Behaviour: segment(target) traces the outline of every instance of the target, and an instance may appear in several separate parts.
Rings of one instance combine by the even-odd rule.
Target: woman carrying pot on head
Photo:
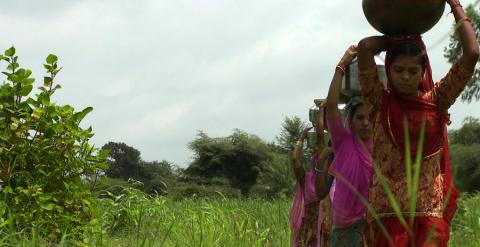
[[[357,54],[357,46],[350,46],[345,53],[336,68],[329,90],[326,102],[327,118],[327,125],[335,156],[331,165],[328,170],[329,174],[335,177],[334,181],[329,193],[331,201],[332,219],[332,229],[329,235],[329,246],[340,246],[349,247],[362,246],[362,241],[365,210],[365,202],[368,195],[373,170],[371,164],[370,154],[372,150],[370,113],[370,109],[359,96],[352,97],[346,108],[347,115],[346,122],[344,127],[342,116],[338,108],[342,79],[346,67]],[[326,169],[321,170],[317,169],[317,173],[327,173]]]
[[[457,24],[463,52],[461,57],[444,78],[434,84],[432,78],[432,73],[425,46],[421,38],[417,36],[390,37],[382,36],[369,37],[360,41],[358,46],[359,78],[362,93],[366,102],[372,105],[373,133],[374,148],[373,153],[373,164],[383,176],[375,173],[369,198],[369,202],[373,208],[374,214],[379,217],[386,231],[381,230],[381,225],[371,222],[370,246],[447,246],[449,238],[449,226],[457,207],[456,202],[458,195],[453,183],[450,168],[450,161],[446,126],[449,122],[448,110],[471,78],[479,56],[478,42],[469,18],[465,14],[458,0],[447,0],[455,17]],[[409,199],[416,198],[416,208],[410,208],[407,188],[406,153],[410,153],[412,158],[416,157],[418,151],[421,156],[418,192]],[[386,90],[378,78],[373,55],[386,50],[386,59],[385,64],[388,81]],[[399,209],[396,213],[385,192],[387,185],[398,203]],[[410,150],[406,150],[404,129],[408,126]],[[422,131],[424,126],[424,143],[420,144],[423,148],[418,149]],[[382,176],[386,184],[382,186]],[[403,217],[396,217],[399,212]]]
[[[324,210],[321,202],[318,198],[316,190],[316,177],[315,170],[317,166],[320,155],[325,148],[324,139],[324,106],[321,104],[315,126],[316,136],[316,144],[313,149],[313,155],[311,159],[310,170],[306,172],[300,160],[302,152],[304,141],[307,137],[308,132],[311,128],[305,129],[301,134],[295,146],[292,159],[294,171],[297,181],[296,193],[293,202],[292,206],[290,222],[292,233],[292,246],[310,246],[308,247],[326,246],[320,243],[324,239],[320,236],[323,219],[325,218]]]

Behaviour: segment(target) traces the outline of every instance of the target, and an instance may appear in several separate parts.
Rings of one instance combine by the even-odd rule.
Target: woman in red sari
[[[454,64],[446,76],[437,83],[433,83],[431,69],[424,43],[419,36],[388,37],[384,36],[369,37],[360,41],[358,46],[359,80],[365,101],[372,107],[372,119],[374,119],[374,145],[373,156],[374,164],[382,174],[385,181],[399,205],[400,212],[408,225],[406,228],[397,216],[386,194],[380,177],[375,173],[368,200],[374,211],[368,213],[378,216],[387,233],[381,229],[379,225],[369,217],[370,229],[366,237],[371,239],[369,246],[448,246],[450,223],[456,211],[458,193],[453,184],[450,167],[450,161],[446,126],[449,122],[448,110],[471,78],[479,56],[478,42],[469,18],[465,14],[458,0],[447,0],[456,20],[463,51],[461,58]],[[408,203],[405,159],[404,122],[406,117],[410,139],[410,150],[412,158],[416,156],[422,123],[425,123],[425,140],[421,154],[420,181],[416,197],[416,205],[413,223],[408,219],[411,214]],[[387,51],[385,64],[388,81],[386,90],[377,75],[374,55],[383,51]]]

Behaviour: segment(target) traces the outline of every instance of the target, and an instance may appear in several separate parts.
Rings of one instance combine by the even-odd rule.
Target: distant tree
[[[480,98],[480,71],[478,63],[473,77],[467,85],[466,89],[462,92],[462,101],[471,102],[474,97],[477,102]],[[462,50],[458,32],[454,32],[450,37],[450,41],[449,46],[444,48],[444,57],[448,59],[451,64],[455,63],[460,57],[462,53]],[[475,9],[473,5],[469,4],[466,8],[466,14],[471,18],[473,27],[476,34],[478,41],[480,38],[480,19],[479,15],[480,9]]]
[[[292,117],[286,117],[281,125],[281,130],[279,134],[276,139],[278,145],[284,152],[288,153],[292,153],[294,149],[296,143],[302,131],[307,127],[307,123],[296,116]]]
[[[257,180],[257,182],[253,188],[252,187],[252,192],[256,195],[264,197],[282,197],[294,195],[293,194],[296,182],[291,162],[290,156],[285,154],[279,153],[275,153],[272,159],[265,161],[261,166]]]
[[[461,191],[468,192],[472,192],[480,190],[480,120],[472,117],[468,117],[463,121],[463,125],[459,130],[454,130],[449,133],[451,144],[450,153],[451,157],[452,169],[454,174],[456,184]]]
[[[106,175],[111,178],[120,178],[126,180],[130,178],[139,179],[142,171],[142,166],[140,155],[140,151],[132,147],[125,144],[126,143],[109,142],[100,149],[105,150],[110,150],[107,160],[109,167],[106,171]]]
[[[451,155],[452,168],[455,179],[455,183],[460,191],[467,192],[474,192],[480,190],[480,144],[469,145],[457,144],[453,144],[450,149]]]
[[[176,175],[175,166],[171,163],[165,160],[159,161],[161,162],[155,161],[150,162],[142,161],[142,168],[139,180],[144,183],[144,188],[145,192],[149,193],[158,194],[167,194],[169,189],[175,185]]]
[[[478,118],[468,117],[463,120],[463,125],[460,129],[451,131],[449,134],[451,141],[452,144],[458,144],[467,145],[480,144],[480,122]]]
[[[227,178],[233,188],[239,189],[243,195],[248,195],[251,187],[256,183],[259,167],[263,162],[271,158],[269,146],[257,136],[249,134],[239,130],[235,130],[233,134],[227,137],[223,137],[213,138],[202,132],[200,132],[195,140],[190,143],[189,147],[194,153],[194,160],[185,171],[188,176],[199,177],[210,180],[216,178]]]

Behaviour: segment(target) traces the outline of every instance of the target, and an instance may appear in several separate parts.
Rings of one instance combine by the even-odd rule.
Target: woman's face
[[[351,126],[352,132],[356,135],[361,139],[365,141],[370,139],[372,136],[372,124],[369,118],[370,114],[370,110],[367,106],[367,105],[364,104],[360,106],[359,105],[355,112],[351,121]]]
[[[396,91],[403,95],[416,96],[418,95],[418,90],[419,84],[423,77],[423,70],[417,58],[413,56],[401,55],[394,60],[390,66],[390,77],[392,84]]]

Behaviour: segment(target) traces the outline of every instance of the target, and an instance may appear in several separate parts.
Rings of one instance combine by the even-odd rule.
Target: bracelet
[[[463,17],[456,22],[459,27],[464,21],[467,21],[471,23],[471,18],[467,17],[469,16],[465,16]]]
[[[326,172],[325,171],[324,169],[320,169],[317,167],[314,168],[314,169],[316,173],[322,174]]]
[[[345,74],[345,70],[342,66],[338,65],[335,67],[339,69],[344,73],[342,74]]]
[[[456,1],[450,5],[452,12],[454,11],[452,10],[458,7],[464,8],[463,7],[459,1]]]

